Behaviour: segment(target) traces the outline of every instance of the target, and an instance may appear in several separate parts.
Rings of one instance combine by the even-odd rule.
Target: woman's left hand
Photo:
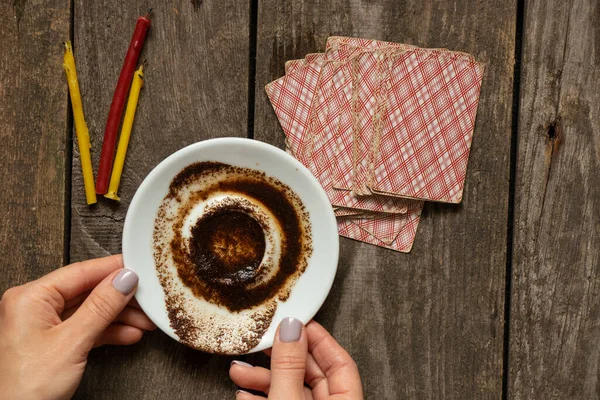
[[[138,342],[146,330],[157,328],[140,309],[132,298],[137,286],[138,277],[134,272],[123,268],[122,256],[118,255],[74,264],[59,269],[35,281],[7,290],[0,301],[0,391],[5,399],[59,399],[70,398],[74,393],[83,375],[89,351],[94,347],[105,344],[126,345]]]

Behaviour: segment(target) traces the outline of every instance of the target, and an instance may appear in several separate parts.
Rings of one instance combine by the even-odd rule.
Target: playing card
[[[309,128],[305,137],[305,142],[303,148],[303,159],[307,160],[307,166],[319,180],[322,170],[314,165],[314,161],[311,156],[314,145],[314,140],[315,136],[327,136],[327,140],[333,140],[334,131],[331,129],[337,122],[338,113],[332,112],[330,104],[334,101],[333,83],[332,79],[336,71],[336,65],[329,61],[323,61],[311,107],[309,119]],[[317,145],[318,150],[322,144],[320,141]],[[325,178],[328,182],[329,177]]]
[[[483,65],[475,62],[461,53],[446,52],[442,54],[434,51],[418,49],[399,53],[386,60],[389,70],[387,105],[380,135],[376,140],[372,170],[368,184],[374,192],[427,200],[456,203],[461,201],[483,71]]]
[[[274,110],[278,118],[287,139],[287,143],[292,154],[301,162],[306,163],[307,160],[302,159],[302,155],[301,146],[305,144],[304,136],[308,129],[311,106],[321,69],[321,62],[313,62],[266,85],[265,89]]]
[[[363,215],[364,213],[363,211],[359,210],[341,207],[334,210],[334,213],[336,217],[353,217]]]
[[[352,191],[357,195],[370,195],[371,191],[367,188],[367,167],[371,162],[373,138],[374,138],[375,120],[377,116],[378,101],[380,97],[382,78],[382,63],[385,52],[381,51],[368,51],[359,54],[352,59],[353,95],[352,103],[353,115],[353,160]]]
[[[385,110],[387,94],[387,86],[381,84],[382,67],[385,66],[380,63],[377,88],[373,88],[369,83],[355,74],[353,79],[358,79],[362,84],[362,95],[367,97],[366,104],[361,98],[361,94],[354,95],[354,119],[359,122],[354,124],[352,160],[353,166],[352,173],[344,177],[335,174],[334,181],[334,187],[341,189],[347,189],[351,187],[355,194],[362,195],[367,195],[371,193],[369,188],[372,181],[376,142],[380,136],[383,114]],[[328,38],[326,54],[328,58],[343,60],[355,57],[358,52],[362,58],[367,50],[377,50],[384,58],[391,52],[414,50],[425,51],[429,55],[439,56],[448,53],[454,56],[472,60],[472,56],[464,53],[449,52],[445,49],[422,49],[412,46],[387,42],[354,38],[336,37]],[[337,157],[339,163],[343,163],[349,156],[342,151]],[[363,93],[366,87],[370,93]],[[368,68],[368,64],[361,64]],[[370,76],[375,76],[371,71]]]
[[[361,210],[398,213],[406,213],[407,201],[400,199],[383,196],[371,196],[367,198],[356,197],[349,192],[337,192],[332,186],[333,158],[336,147],[336,138],[341,112],[349,96],[348,88],[345,84],[344,64],[337,62],[325,61],[322,66],[311,113],[309,134],[305,135],[305,141],[309,144],[301,147],[304,152],[301,158],[308,161],[305,164],[321,184],[333,205],[339,207],[352,208]]]
[[[341,64],[338,74],[339,82],[341,86],[340,95],[338,99],[340,106],[340,115],[337,128],[335,146],[333,150],[333,160],[331,164],[332,171],[333,187],[339,189],[350,191],[352,187],[353,157],[353,122],[352,95],[353,91],[352,78],[352,65],[349,61]],[[338,193],[339,203],[348,193]]]
[[[306,68],[310,64],[304,59],[300,59],[296,60],[291,60],[286,62],[285,66],[286,70],[286,74],[291,74]],[[322,53],[314,53],[309,57],[313,65],[309,68],[319,68],[321,63],[325,60],[325,55]],[[286,145],[286,150],[289,154],[294,155],[290,148],[287,137],[285,141]],[[300,153],[304,152],[304,150],[297,150],[298,156],[297,158],[301,159]],[[309,120],[312,110],[312,102],[309,111]],[[310,120],[309,125],[310,127]]]
[[[375,40],[343,37],[330,37],[327,41],[326,49],[327,59],[345,60],[350,58],[355,54],[367,51],[378,50],[389,50],[394,51],[415,49],[415,46]]]
[[[352,222],[371,235],[388,245],[392,243],[403,227],[407,220],[407,214],[371,213],[368,218],[361,216],[348,216],[345,218],[353,218]]]
[[[387,245],[391,245],[406,223],[408,219],[406,214],[395,214],[381,213],[366,212],[359,214],[350,214],[337,217],[338,221],[341,219],[347,219],[351,220],[353,224],[357,226],[362,230],[370,235],[375,239],[381,241]]]
[[[310,53],[305,56],[305,61],[308,63],[318,62],[319,61],[325,59],[325,54],[323,53]]]
[[[337,48],[341,58],[347,57],[348,52],[363,51],[389,47],[390,49],[403,50],[417,50],[441,54],[448,53],[454,57],[461,58],[466,60],[475,61],[474,57],[467,53],[452,51],[442,48],[424,49],[411,45],[369,39],[365,39],[348,37],[332,36],[327,39],[326,48],[326,53]]]
[[[298,68],[306,66],[307,62],[305,59],[299,59],[295,60],[290,60],[285,63],[285,73],[287,74],[295,72]]]
[[[328,59],[334,59],[347,62],[347,67],[346,75],[350,76],[352,82],[352,97],[348,99],[348,107],[341,116],[338,138],[338,147],[335,157],[334,185],[335,189],[352,190],[357,195],[367,195],[372,194],[366,184],[365,166],[372,164],[370,150],[372,145],[374,122],[379,117],[376,113],[378,100],[377,93],[381,79],[380,62],[385,54],[385,50],[371,51],[361,51],[363,48],[339,45],[328,49],[326,53]],[[355,175],[357,168],[360,174],[356,180]]]
[[[354,219],[350,218],[338,218],[338,226],[339,234],[345,237],[401,252],[410,252],[413,244],[420,218],[423,206],[423,202],[419,201],[413,201],[407,213],[397,217],[406,217],[406,221],[392,242],[388,244],[378,239],[355,223]]]
[[[338,36],[332,36],[327,39],[326,44],[326,50],[329,50],[330,48],[342,45],[346,45],[354,47],[359,47],[365,50],[372,49],[379,47],[382,47],[390,45],[395,46],[401,46],[401,44],[394,43],[369,39],[358,38]]]

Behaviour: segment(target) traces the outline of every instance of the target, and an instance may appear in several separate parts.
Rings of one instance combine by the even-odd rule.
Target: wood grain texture
[[[137,18],[153,6],[152,25],[141,60],[146,60],[145,77],[119,192],[120,204],[102,198],[96,207],[86,207],[77,148],[74,147],[71,236],[71,256],[73,261],[120,252],[122,227],[128,206],[138,186],[153,167],[170,154],[187,145],[207,138],[223,136],[247,136],[248,53],[249,6],[240,2],[191,2],[187,0],[157,4],[108,0],[93,2],[79,0],[75,2],[74,43],[83,99],[92,142],[93,165],[97,166],[107,114],[121,67]],[[158,331],[148,335],[141,344],[132,347],[99,349],[93,353],[77,397],[88,399],[136,398],[143,399],[170,398],[224,398],[233,396],[235,386],[229,381],[227,371],[230,360],[193,351],[175,342]]]
[[[600,3],[591,0],[559,1],[535,1],[526,1],[516,192],[510,359],[510,399],[595,399],[600,397],[600,191],[598,176],[600,169],[600,30]]]
[[[486,66],[463,202],[459,206],[427,204],[412,253],[406,255],[343,239],[338,273],[332,292],[316,319],[324,324],[356,360],[360,369],[367,399],[468,399],[499,398],[501,393],[505,275],[508,205],[512,94],[516,19],[516,3],[484,0],[474,5],[470,2],[397,1],[365,2],[354,0],[281,2],[273,0],[259,1],[255,123],[255,138],[283,147],[284,136],[264,91],[264,85],[282,75],[286,60],[303,57],[306,53],[324,50],[326,38],[331,35],[347,35],[408,43],[426,47],[442,47],[471,53]]]
[[[0,196],[0,210],[2,214],[0,221],[0,294],[9,287],[34,279],[62,265],[64,256],[65,196],[68,184],[65,180],[67,150],[70,145],[67,118],[67,92],[66,80],[62,65],[63,53],[60,43],[69,37],[70,6],[68,0],[46,1],[6,1],[0,3],[0,124],[0,182],[2,189]]]

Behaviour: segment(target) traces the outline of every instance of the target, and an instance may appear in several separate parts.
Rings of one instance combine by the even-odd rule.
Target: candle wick
[[[151,13],[153,9],[154,8],[149,8],[145,17],[148,18]]]

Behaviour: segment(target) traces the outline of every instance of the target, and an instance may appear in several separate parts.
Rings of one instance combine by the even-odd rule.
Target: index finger
[[[123,267],[122,255],[114,255],[107,257],[101,258],[75,263],[58,269],[40,278],[34,282],[55,290],[67,301],[84,292],[92,290],[95,287],[107,276],[112,272]]]
[[[341,394],[352,395],[352,398],[362,399],[363,394],[361,381],[357,366],[353,359],[321,325],[312,320],[306,327],[308,339],[309,352],[313,357],[316,362],[327,378],[330,395]]]

